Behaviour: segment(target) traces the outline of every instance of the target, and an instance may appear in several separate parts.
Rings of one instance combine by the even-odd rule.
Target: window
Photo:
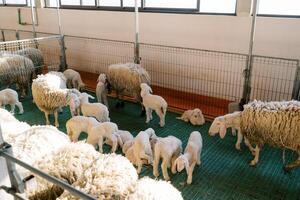
[[[99,1],[98,5],[101,6],[116,7],[120,7],[121,5],[121,1],[119,0],[99,0],[98,3]]]
[[[45,7],[51,7],[49,8],[54,7],[56,8],[57,6],[57,1],[59,5],[59,0],[45,0]]]
[[[197,9],[198,7],[198,1],[196,0],[145,0],[145,8],[149,7],[150,8],[168,8],[185,9]]]
[[[123,0],[123,7],[135,7],[135,0]],[[141,7],[141,1],[138,1],[138,6]]]
[[[300,16],[300,0],[261,0],[259,1],[258,14],[269,15],[289,15]]]
[[[3,5],[3,0],[0,0],[0,5]]]
[[[227,13],[231,14],[235,13],[236,5],[236,0],[200,0],[200,12],[205,13]]]
[[[4,4],[11,5],[27,5],[27,1],[25,0],[3,0],[4,2]]]
[[[61,5],[73,5],[71,6],[76,5],[74,6],[78,5],[76,6],[80,5],[80,0],[61,0]]]

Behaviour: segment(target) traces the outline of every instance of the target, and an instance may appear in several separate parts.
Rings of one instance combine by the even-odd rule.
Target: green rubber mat
[[[125,108],[121,110],[114,109],[115,99],[109,99],[111,121],[117,123],[120,129],[130,131],[134,136],[140,131],[149,127],[153,128],[158,136],[164,137],[169,135],[173,135],[181,139],[185,148],[189,135],[192,131],[197,130],[201,132],[203,138],[202,163],[200,166],[196,166],[193,175],[193,183],[189,185],[182,184],[186,181],[186,171],[174,175],[169,171],[172,184],[182,192],[184,199],[189,200],[203,199],[207,200],[226,199],[294,199],[292,200],[300,199],[300,166],[288,174],[284,174],[283,170],[282,151],[266,146],[262,150],[259,163],[256,167],[249,166],[248,163],[253,157],[243,143],[242,147],[242,151],[235,150],[234,146],[236,138],[229,133],[226,136],[222,141],[218,136],[212,137],[208,135],[209,123],[199,127],[196,127],[176,119],[178,114],[168,112],[166,118],[166,126],[163,128],[159,127],[157,115],[153,114],[154,118],[149,125],[145,124],[145,118],[139,116],[140,112],[140,106],[132,103],[125,103]],[[16,116],[19,120],[27,122],[32,125],[45,123],[44,115],[36,107],[28,97],[23,103],[25,114]],[[65,123],[71,117],[68,108],[65,108],[63,114],[59,114],[60,130],[65,131]],[[142,171],[141,176],[149,176],[153,178],[151,166],[144,166]],[[291,162],[297,157],[296,153],[285,151],[286,162]],[[105,146],[104,151],[109,153],[109,148]],[[52,125],[54,120],[52,115],[50,118]],[[80,138],[82,139],[87,136],[83,133]]]

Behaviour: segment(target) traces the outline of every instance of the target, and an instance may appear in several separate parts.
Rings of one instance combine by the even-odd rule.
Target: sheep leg
[[[284,171],[288,172],[290,170],[298,166],[299,164],[300,166],[300,155],[298,155],[298,159],[293,162],[289,164],[284,167]]]
[[[159,150],[157,150],[156,152],[155,150],[155,155],[153,163],[153,174],[156,178],[157,177],[159,176],[158,167],[160,157],[159,152]]]
[[[258,163],[259,157],[260,149],[259,145],[256,145],[255,150],[255,154],[254,159],[250,162],[250,166],[254,166]]]
[[[58,116],[58,112],[56,111],[54,112],[55,122],[55,127],[59,128],[57,127],[59,127]]]
[[[165,124],[165,117],[163,113],[162,113],[160,109],[155,109],[156,114],[159,116],[160,120],[159,125],[160,123],[160,125],[162,128]]]
[[[178,157],[179,156],[173,156],[171,160],[171,171],[174,175],[177,171],[176,168],[175,161]]]
[[[244,138],[244,142],[251,152],[254,157],[255,154],[255,150],[252,146],[249,141],[245,136]]]
[[[187,184],[191,184],[192,182],[192,177],[194,168],[196,164],[195,160],[194,163],[193,161],[189,167],[188,172]]]
[[[23,108],[22,103],[18,101],[17,103],[16,101],[16,104],[19,110],[19,114],[23,114],[24,112]]]
[[[102,98],[101,98],[105,106],[106,104],[107,108],[109,108],[108,99],[107,101],[107,96],[105,95],[103,95]]]
[[[103,153],[103,138],[104,137],[100,136],[98,142],[98,146],[100,154],[101,153]]]
[[[146,123],[149,123],[150,121],[150,115],[151,109],[150,108],[146,108]]]
[[[49,117],[49,113],[47,112],[45,112],[46,125],[50,125]]]
[[[168,171],[167,169],[170,162],[170,158],[164,158],[162,163],[161,165],[163,176],[166,181],[169,181],[170,179],[169,174],[168,176]]]
[[[112,138],[112,149],[111,150],[113,153],[117,150],[118,144],[117,138]]]
[[[199,150],[197,157],[197,165],[200,165],[201,163],[201,150]]]
[[[231,128],[232,134],[234,136],[236,136],[236,129],[235,128]]]
[[[240,145],[243,139],[243,136],[240,131],[238,131],[237,136],[237,140],[235,146],[235,147],[237,150],[241,150]]]
[[[14,114],[15,108],[15,104],[10,104],[11,110],[10,112],[13,114]]]

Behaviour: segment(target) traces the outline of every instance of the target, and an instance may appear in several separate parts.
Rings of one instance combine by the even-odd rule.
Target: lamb
[[[181,117],[178,117],[176,118],[182,120],[186,122],[190,122],[193,125],[203,125],[205,122],[205,120],[201,110],[197,108],[196,108],[192,110],[187,110],[183,113]]]
[[[79,90],[80,90],[84,89],[85,85],[82,80],[80,74],[76,71],[72,69],[68,69],[63,72],[63,73],[67,79],[67,84],[68,88],[75,88]]]
[[[103,103],[108,109],[109,107],[107,99],[107,92],[108,94],[107,87],[107,79],[105,74],[100,74],[97,80],[96,93],[97,99],[99,103]]]
[[[185,167],[188,176],[187,180],[187,184],[191,184],[192,182],[192,177],[194,168],[196,164],[199,165],[201,164],[201,155],[203,143],[202,138],[200,132],[196,131],[193,131],[190,135],[188,142],[183,155],[181,155],[175,160],[174,167],[178,172],[181,172]]]
[[[156,114],[159,116],[160,120],[160,125],[162,128],[165,124],[165,117],[167,109],[167,103],[161,96],[155,95],[151,95],[152,91],[151,87],[146,84],[147,83],[143,83],[140,85],[141,89],[141,96],[143,100],[143,104],[145,108],[146,112],[146,123],[150,123],[149,122],[152,118],[152,110],[155,110]]]
[[[162,138],[158,138],[154,148],[154,155],[153,170],[153,174],[156,178],[157,177],[159,176],[158,169],[158,165],[161,157],[162,159],[162,163],[161,165],[163,176],[166,181],[170,180],[167,169],[171,167],[171,170],[174,175],[176,171],[174,163],[178,156],[181,154],[182,150],[182,141],[177,138],[173,136],[167,136],[169,137]]]
[[[237,150],[241,150],[240,145],[243,139],[243,135],[241,132],[241,112],[237,111],[237,112],[232,113],[224,115],[225,116],[220,116],[214,119],[213,123],[211,125],[209,130],[209,134],[213,136],[214,135],[218,133],[220,133],[220,137],[223,139],[225,137],[226,131],[227,128],[231,128],[236,130],[238,131],[236,145],[235,143],[235,147]],[[254,149],[251,145],[246,137],[244,137],[244,141],[246,145],[252,153],[254,153]]]
[[[232,102],[228,104],[228,113],[232,113],[238,111],[242,111],[243,109],[243,105],[246,103],[244,98],[243,98],[239,101],[241,102]],[[233,127],[231,129],[233,137],[234,136],[236,136],[236,134],[237,130]]]
[[[149,164],[151,164],[153,161],[153,155],[151,145],[149,140],[157,137],[154,130],[151,128],[149,128],[144,131],[139,132],[137,136],[135,138],[133,142],[133,146],[134,156],[138,167],[137,172],[139,174],[140,174],[142,167],[143,164],[142,159],[146,159]]]
[[[55,118],[55,126],[57,127],[59,126],[58,117],[58,111],[61,107],[66,106],[70,104],[70,99],[74,97],[72,94],[74,93],[74,89],[65,89],[66,87],[65,81],[64,77],[62,73],[52,72],[45,75],[39,75],[38,78],[34,79],[32,85],[32,91],[33,99],[37,106],[41,111],[45,113],[46,123],[47,125],[50,124],[48,116],[50,114],[54,114]]]
[[[103,145],[103,139],[106,138],[112,141],[112,152],[116,152],[118,143],[117,138],[116,138],[112,136],[113,134],[114,133],[118,131],[118,127],[115,123],[109,122],[104,122],[94,126],[88,130],[88,134],[87,143],[92,144],[95,148],[98,142],[99,152],[102,153],[103,151],[102,147]]]
[[[132,63],[124,63],[122,64],[114,64],[109,66],[108,68],[108,72],[107,77],[109,85],[116,91],[117,97],[122,102],[117,102],[116,107],[118,108],[119,106],[123,107],[124,106],[124,102],[122,100],[123,95],[127,95],[133,97],[137,102],[141,102],[140,91],[140,84],[143,83],[150,84],[150,77],[147,71],[138,64]]]
[[[69,106],[71,115],[72,117],[78,115],[80,115],[81,99],[81,93],[76,89],[72,89],[70,95],[69,93],[70,99]]]
[[[130,132],[128,131],[122,130],[118,130],[118,131],[113,133],[112,138],[113,136],[113,140],[117,140],[118,141],[118,145],[122,148],[123,148],[123,144],[124,144],[128,141],[133,141],[133,137],[134,138]],[[111,141],[107,139],[104,143],[108,144],[108,145],[112,146],[112,141]]]
[[[18,97],[18,93],[15,91],[11,89],[5,89],[0,91],[0,107],[6,108],[5,107],[5,105],[9,104],[11,108],[11,113],[14,113],[15,107],[16,104],[19,109],[19,114],[23,114],[24,111],[23,108],[21,101],[20,103]]]
[[[66,122],[66,127],[67,133],[71,141],[76,142],[78,141],[78,138],[81,132],[85,132],[88,133],[91,128],[99,124],[99,122],[93,117],[75,116],[74,116]]]

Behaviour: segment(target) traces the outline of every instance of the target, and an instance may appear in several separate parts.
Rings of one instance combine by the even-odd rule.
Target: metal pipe
[[[138,10],[138,0],[135,0],[135,40],[134,57],[134,63],[139,64],[140,64],[139,45],[139,18],[138,13],[139,15]]]
[[[18,193],[16,193],[16,191],[12,188],[2,185],[1,187],[0,185],[0,189],[4,190],[5,192],[11,195],[16,199],[21,200],[27,200],[27,198],[25,198]]]
[[[33,38],[36,38],[37,37],[36,32],[36,27],[35,29],[36,23],[36,13],[34,8],[33,1],[36,1],[34,0],[30,0],[31,6],[31,11],[32,25],[33,34]]]
[[[253,48],[255,37],[256,20],[259,2],[259,0],[253,0],[252,9],[253,10],[252,15],[252,21],[250,38],[249,45],[249,50],[247,60],[247,65],[245,70],[244,71],[245,75],[243,93],[243,99],[245,103],[249,102],[251,93],[251,77],[253,65]]]
[[[60,11],[59,4],[60,6],[59,0],[56,0],[57,8],[56,9],[58,24],[59,34],[62,35],[62,29],[61,22]]]
[[[295,75],[292,94],[292,99],[296,100],[300,100],[300,61],[298,61],[298,63]]]
[[[0,150],[0,156],[2,156],[8,160],[12,162],[16,163],[21,166],[35,174],[58,186],[69,191],[72,194],[85,200],[96,200],[96,198],[90,195],[78,190],[72,186],[64,182],[57,178],[50,176],[47,174],[31,166],[26,163],[21,161],[18,159],[14,158],[11,154],[6,152],[2,150]],[[9,148],[10,145],[7,144],[4,148]]]

